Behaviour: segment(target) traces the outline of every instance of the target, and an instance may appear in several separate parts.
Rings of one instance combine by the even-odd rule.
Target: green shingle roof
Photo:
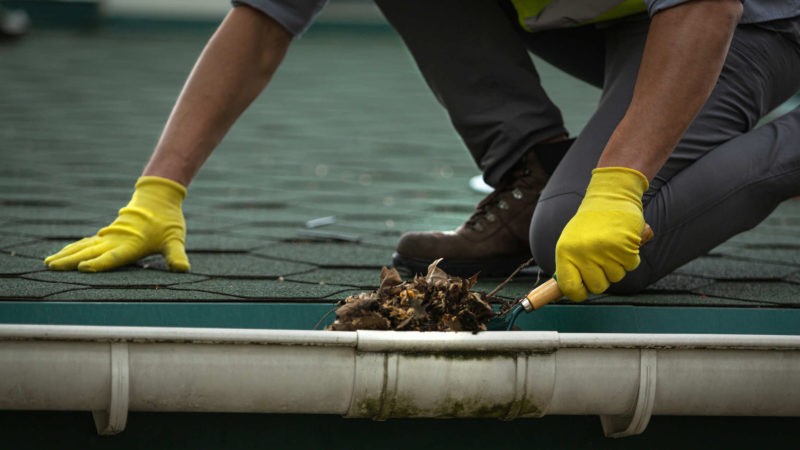
[[[240,120],[191,185],[184,207],[189,231],[187,245],[193,273],[168,274],[160,257],[149,257],[137,265],[108,273],[47,272],[40,260],[72,240],[89,235],[108,223],[128,199],[136,178],[149,155],[183,81],[207,36],[202,33],[77,33],[40,30],[15,45],[4,47],[0,83],[5,89],[0,121],[0,300],[57,301],[163,301],[332,302],[355,291],[377,287],[380,266],[389,264],[394,244],[403,231],[456,227],[482,197],[468,188],[468,178],[478,173],[446,116],[427,89],[399,39],[391,33],[372,33],[369,38],[341,32],[313,32],[296,42],[270,87]],[[733,239],[662,280],[641,295],[629,297],[600,296],[588,302],[599,306],[608,305],[794,308],[800,306],[800,200],[783,203],[765,223]],[[562,105],[569,129],[576,130],[587,120],[599,92],[542,64],[541,75],[555,102]],[[509,299],[523,294],[537,281],[534,268],[500,292]],[[333,224],[307,229],[308,220],[333,215]],[[480,279],[479,289],[489,291],[502,280]]]

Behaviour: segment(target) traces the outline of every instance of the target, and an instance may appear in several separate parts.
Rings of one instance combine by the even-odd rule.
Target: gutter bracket
[[[647,427],[654,407],[657,376],[657,351],[644,349],[640,351],[640,380],[636,406],[632,416],[600,416],[605,437],[619,438],[641,434]]]
[[[96,410],[92,412],[98,435],[113,435],[122,432],[126,426],[129,401],[129,356],[127,343],[111,343],[110,348],[110,363],[111,367],[110,378],[109,406],[107,410]]]

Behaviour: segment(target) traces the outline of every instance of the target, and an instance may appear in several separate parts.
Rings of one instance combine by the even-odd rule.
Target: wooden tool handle
[[[539,309],[544,306],[563,297],[563,292],[561,291],[555,278],[551,278],[528,293],[521,303],[527,312]],[[651,227],[646,223],[641,235],[641,246],[653,238],[654,233]]]

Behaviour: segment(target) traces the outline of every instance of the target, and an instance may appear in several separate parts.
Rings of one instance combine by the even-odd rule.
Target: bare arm
[[[712,91],[722,68],[733,34],[742,12],[740,0],[697,0],[656,13],[652,20],[631,103],[625,115],[609,140],[598,162],[598,167],[628,166],[641,172],[651,180],[664,163]]]
[[[585,195],[576,213],[563,230],[556,247],[556,271],[561,291],[572,300],[581,301],[591,293],[601,293],[639,266],[641,259],[639,253],[645,221],[643,215],[642,197],[648,186],[648,181],[655,176],[711,93],[722,69],[742,8],[740,0],[698,0],[679,5],[657,13],[651,22],[631,102],[626,113],[611,136],[594,170]]]
[[[209,41],[192,71],[173,109],[150,161],[139,179],[130,202],[120,210],[118,218],[95,235],[73,243],[45,259],[45,263],[53,270],[79,270],[89,272],[105,271],[134,262],[145,256],[156,253],[163,254],[170,270],[185,272],[191,267],[185,250],[185,222],[181,206],[186,194],[186,187],[234,122],[266,86],[280,63],[291,41],[291,35],[271,18],[248,7],[240,6],[232,10]]]
[[[142,175],[168,178],[187,186],[205,161],[236,120],[266,86],[280,64],[291,42],[291,34],[271,18],[246,6],[238,6],[230,12],[207,44],[197,61],[172,111],[153,154]]]

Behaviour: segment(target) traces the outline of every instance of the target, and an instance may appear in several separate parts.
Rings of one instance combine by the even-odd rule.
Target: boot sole
[[[449,260],[445,259],[437,266],[450,275],[462,277],[470,277],[475,274],[479,274],[481,278],[490,277],[507,277],[522,264],[531,258],[529,255],[516,255],[507,257],[479,260]],[[426,274],[429,266],[434,260],[406,257],[395,252],[392,258],[393,266],[399,270],[409,271],[412,276],[418,274]]]

